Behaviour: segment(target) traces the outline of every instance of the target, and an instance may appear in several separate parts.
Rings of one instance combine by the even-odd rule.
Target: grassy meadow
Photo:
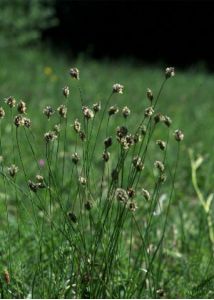
[[[176,69],[174,77],[165,80],[165,65],[149,66],[129,60],[109,61],[96,61],[80,55],[78,59],[70,59],[62,54],[41,50],[26,50],[0,54],[0,105],[6,114],[0,121],[0,255],[0,298],[202,298],[214,298],[214,279],[213,260],[214,256],[213,213],[212,199],[214,174],[213,87],[213,75],[199,69],[182,70]],[[11,108],[4,101],[11,95],[18,104],[21,99],[26,103],[27,110],[25,116],[31,120],[30,128],[14,125],[14,119],[18,114],[17,107]],[[124,128],[140,138],[127,149],[123,147]],[[168,127],[161,121],[155,124],[153,118],[158,112],[171,118],[173,123]],[[80,80],[73,79],[69,74],[70,67],[77,67],[80,72]],[[124,85],[123,94],[112,93],[112,87],[116,82]],[[184,133],[184,141],[177,142],[172,134],[178,128]],[[73,129],[76,118],[80,123],[86,139]],[[49,105],[56,111],[49,119],[42,111]],[[57,108],[64,104],[68,109],[66,117],[59,115]],[[155,104],[153,116],[145,117],[145,109]],[[146,95],[147,87],[152,90],[154,97],[152,104]],[[115,105],[120,111],[108,116],[108,108]],[[95,113],[90,110],[95,103],[101,103],[101,110]],[[154,167],[154,161],[163,161],[164,171]],[[162,150],[156,145],[157,140],[166,141],[166,147]],[[121,112],[126,106],[131,110],[126,119]],[[67,85],[70,91],[69,97],[64,97],[62,90]],[[44,136],[48,131],[54,140],[45,142]],[[11,173],[11,164],[18,167],[17,174]],[[102,154],[110,155],[108,162],[103,160]],[[113,141],[103,142],[111,136]],[[82,112],[81,106],[86,106],[86,110]],[[164,86],[159,95],[163,81]],[[35,177],[40,174],[43,178]]]

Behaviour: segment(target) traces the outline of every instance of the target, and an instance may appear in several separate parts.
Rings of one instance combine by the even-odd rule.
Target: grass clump
[[[163,285],[163,260],[166,250],[163,246],[175,183],[175,179],[180,150],[180,142],[185,138],[181,130],[175,130],[173,140],[177,147],[173,164],[167,161],[170,138],[172,134],[172,121],[165,113],[160,112],[159,101],[164,88],[169,79],[175,75],[174,68],[167,68],[159,92],[155,96],[151,89],[147,89],[148,108],[139,103],[139,119],[132,120],[132,108],[122,103],[122,98],[126,88],[121,84],[115,82],[106,99],[90,103],[86,98],[81,85],[81,74],[77,68],[72,68],[69,73],[72,81],[63,88],[59,106],[47,105],[42,110],[34,111],[22,100],[18,101],[12,96],[6,98],[0,109],[1,143],[0,147],[1,165],[1,186],[3,202],[1,210],[4,211],[2,222],[4,242],[1,246],[2,255],[2,264],[5,269],[0,285],[2,298],[118,298],[155,297],[165,293]],[[44,126],[35,126],[34,120],[35,114],[40,113]],[[74,99],[71,93],[76,90],[79,96]]]

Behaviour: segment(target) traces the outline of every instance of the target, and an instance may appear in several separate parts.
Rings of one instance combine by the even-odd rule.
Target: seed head
[[[89,201],[87,201],[84,206],[85,206],[85,209],[89,211],[91,210],[93,206],[91,202]]]
[[[150,199],[150,192],[149,194],[148,190],[144,189],[142,189],[142,193],[145,199],[149,201]]]
[[[139,129],[140,133],[144,136],[146,133],[147,129],[145,125],[144,124],[140,126]]]
[[[40,175],[36,175],[36,179],[37,183],[36,182],[37,187],[41,189],[46,187],[45,180],[44,182],[44,177]]]
[[[115,194],[117,200],[124,203],[127,203],[128,199],[128,195],[126,191],[127,190],[125,190],[121,188],[117,188]]]
[[[46,132],[44,135],[44,138],[47,143],[54,141],[57,137],[57,136],[54,131],[48,131],[50,132]]]
[[[167,177],[165,173],[161,173],[159,177],[159,181],[160,183],[164,183],[166,181]]]
[[[17,127],[24,126],[24,118],[20,115],[16,116],[15,115],[14,122],[15,126]]]
[[[5,112],[3,108],[1,106],[0,109],[0,119],[3,119],[5,115]]]
[[[163,162],[159,161],[155,161],[154,165],[162,174],[165,168]]]
[[[165,295],[165,291],[163,289],[160,289],[156,290],[156,292],[158,296],[158,298],[166,298],[164,297]]]
[[[160,113],[158,113],[154,116],[154,120],[156,124],[160,122],[164,122],[165,121],[165,117]]]
[[[183,140],[184,139],[184,135],[182,131],[180,130],[176,130],[175,129],[174,136],[177,142],[178,141],[179,142]]]
[[[111,106],[108,111],[109,116],[111,116],[116,114],[120,111],[119,110],[116,106]]]
[[[108,162],[108,161],[110,157],[110,153],[109,152],[105,150],[102,155],[103,160],[106,162]]]
[[[149,99],[152,103],[154,96],[153,98],[153,94],[152,90],[148,88],[147,91],[147,95],[148,101]]]
[[[15,97],[14,99],[11,95],[10,97],[9,97],[5,99],[5,103],[11,108],[15,107],[16,103]]]
[[[44,182],[44,177],[40,175],[36,175],[36,178],[37,182],[41,182],[39,183]]]
[[[74,126],[73,124],[74,130],[77,132],[75,133],[79,133],[81,129],[81,124],[78,120],[77,118],[74,122]]]
[[[112,139],[113,138],[109,137],[105,139],[104,142],[105,149],[109,148],[112,144]]]
[[[82,108],[83,114],[85,117],[85,118],[89,120],[89,119],[93,119],[94,117],[94,112],[90,109],[87,107],[85,106]]]
[[[87,182],[86,178],[85,178],[81,176],[79,178],[79,183],[84,186],[85,186]]]
[[[93,104],[93,110],[95,114],[101,110],[101,103],[100,102],[98,103]]]
[[[25,114],[27,109],[26,104],[24,101],[20,101],[17,106],[17,111],[21,114]]]
[[[137,206],[135,202],[134,201],[130,201],[128,204],[128,209],[133,212],[135,212],[137,208]]]
[[[72,161],[75,165],[76,164],[79,162],[80,158],[78,154],[78,152],[77,154],[76,152],[72,154]]]
[[[31,191],[33,191],[35,194],[39,188],[39,184],[37,183],[35,183],[30,180],[28,181],[28,185]]]
[[[86,140],[86,136],[84,132],[83,131],[79,131],[79,136],[82,141],[85,141]]]
[[[79,70],[76,68],[71,68],[69,72],[70,76],[75,79],[77,80],[81,79],[79,77]]]
[[[130,110],[126,105],[122,110],[123,117],[126,118],[130,115],[131,111]]]
[[[8,171],[9,175],[13,178],[15,177],[18,171],[18,167],[16,165],[12,164],[9,168],[8,166]]]
[[[137,171],[142,171],[144,169],[144,165],[141,158],[137,156],[135,157],[134,157],[132,161],[133,165]]]
[[[165,142],[161,140],[157,140],[156,143],[159,147],[161,150],[165,150],[166,148],[166,142]]]
[[[117,127],[116,132],[117,137],[120,139],[124,137],[128,134],[128,129],[124,126],[120,126],[122,127]]]
[[[170,117],[166,116],[164,116],[164,122],[167,127],[170,127],[172,123],[172,121]]]
[[[43,112],[45,116],[46,115],[48,118],[48,119],[55,113],[54,109],[50,106],[46,106],[48,107],[44,108]]]
[[[66,85],[63,89],[63,95],[67,98],[69,96],[70,90],[69,92],[69,87],[67,86]]]
[[[135,196],[135,192],[133,188],[128,188],[127,191],[127,195],[128,193],[129,198],[133,198]]]
[[[171,77],[174,77],[175,75],[175,71],[174,67],[167,67],[165,71],[165,78],[167,79]]]
[[[141,138],[140,132],[139,134],[138,132],[134,134],[133,139],[135,144],[137,144],[137,143],[142,141],[142,136]]]
[[[77,223],[77,219],[76,215],[72,212],[68,212],[68,217],[70,220],[71,221],[74,223]]]
[[[57,110],[59,114],[62,118],[66,118],[67,116],[67,107],[64,105],[60,105],[57,109]]]
[[[145,109],[144,113],[145,117],[151,117],[153,115],[154,111],[155,110],[151,107],[149,107]]]
[[[113,85],[113,93],[116,93],[123,94],[123,92],[124,86],[120,84],[117,83]]]
[[[60,132],[61,128],[60,124],[55,124],[53,128],[53,131],[57,136]]]
[[[28,118],[23,118],[24,122],[24,126],[27,128],[30,128],[31,124],[31,120]]]
[[[131,134],[127,134],[126,136],[119,139],[118,138],[119,142],[123,148],[124,150],[128,150],[133,144],[134,146],[134,139],[132,135]]]

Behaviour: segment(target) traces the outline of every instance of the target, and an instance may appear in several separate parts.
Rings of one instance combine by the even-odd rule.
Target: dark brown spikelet
[[[10,96],[9,97],[5,99],[5,103],[11,108],[15,107],[16,103],[16,99],[14,97]]]
[[[144,114],[145,117],[151,117],[153,115],[154,111],[153,107],[149,107],[145,109]]]
[[[139,172],[143,170],[144,169],[144,165],[142,160],[141,157],[137,156],[133,158],[132,163],[136,170],[137,171]]]
[[[160,122],[164,122],[165,121],[165,117],[160,113],[158,113],[154,116],[154,120],[156,124]]]
[[[137,208],[137,206],[135,202],[132,201],[128,203],[128,209],[133,212],[135,212]]]
[[[170,117],[166,116],[164,116],[164,122],[167,127],[170,127],[172,123],[172,121]]]
[[[59,114],[62,118],[66,118],[67,116],[67,107],[64,105],[60,105],[57,109],[57,110]]]
[[[106,151],[104,151],[102,156],[104,161],[107,162],[108,162],[108,161],[110,157],[110,153],[105,150]]]
[[[28,185],[31,191],[33,191],[35,194],[39,188],[38,184],[39,185],[38,183],[35,183],[30,180],[28,181]]]
[[[113,138],[109,137],[104,140],[104,144],[106,149],[110,147],[112,144],[112,139]]]
[[[46,106],[48,107],[44,108],[43,112],[45,116],[47,116],[48,119],[50,119],[50,118],[55,112],[55,110],[50,106]]]
[[[184,139],[184,135],[182,131],[180,130],[175,130],[174,134],[175,140],[179,142],[183,140]]]
[[[120,126],[122,127],[117,127],[116,134],[119,139],[123,138],[124,137],[128,134],[128,129],[124,126]]]
[[[126,105],[122,110],[122,114],[125,119],[130,115],[131,111]]]
[[[165,78],[167,79],[171,77],[174,77],[175,75],[175,68],[173,67],[167,67],[165,71]]]
[[[127,190],[125,190],[121,188],[117,188],[115,192],[115,196],[118,201],[120,202],[127,203],[128,199],[128,195],[126,191]]]
[[[23,118],[24,122],[24,126],[27,128],[30,128],[31,124],[31,120],[28,118]]]
[[[83,131],[79,131],[79,136],[82,141],[85,141],[86,140],[86,136],[84,132]]]
[[[69,87],[67,86],[66,85],[63,89],[63,95],[67,98],[69,96],[70,90],[69,92]]]
[[[135,192],[133,188],[128,188],[127,191],[127,195],[128,193],[129,198],[133,198],[135,196]]]
[[[91,207],[93,207],[91,202],[89,201],[87,201],[84,206],[85,206],[85,209],[89,211],[93,208]]]
[[[0,109],[0,119],[4,118],[5,114],[5,112],[3,108],[1,106]]]
[[[99,102],[94,104],[93,105],[93,109],[94,113],[96,113],[100,111],[101,109],[101,103]]]
[[[54,131],[48,131],[50,132],[46,132],[44,135],[44,138],[47,144],[48,143],[54,141],[57,137],[57,136]]]
[[[17,111],[21,114],[25,114],[27,109],[26,104],[25,102],[21,100],[18,104],[17,107]]]
[[[75,67],[76,68],[71,68],[69,72],[70,76],[75,79],[77,80],[81,79],[79,77],[79,70]]]
[[[79,162],[80,158],[77,152],[76,152],[72,154],[72,161],[75,165]]]
[[[146,92],[148,100],[150,100],[152,103],[154,96],[153,98],[153,93],[151,89],[148,88],[147,90],[147,94]]]
[[[68,212],[68,217],[70,220],[71,221],[74,223],[77,223],[77,219],[76,215],[72,212]]]
[[[9,175],[13,178],[15,177],[18,171],[18,167],[16,165],[12,164],[9,168],[8,166],[8,171]]]
[[[37,183],[36,184],[38,188],[38,189],[42,189],[46,188],[46,186],[45,182],[44,177],[40,175],[36,175],[36,179]]]
[[[161,173],[159,177],[159,181],[160,183],[164,183],[166,181],[167,177],[165,173]]]
[[[165,142],[161,140],[157,140],[156,143],[159,147],[161,150],[165,150],[166,148],[166,142]]]
[[[163,289],[158,289],[156,292],[156,293],[159,299],[160,298],[165,298],[166,294],[165,296],[165,293]]]
[[[116,114],[120,111],[119,110],[116,106],[111,106],[108,111],[109,116],[111,116]]]
[[[144,124],[139,127],[140,134],[142,134],[144,136],[146,133],[147,129],[145,125]]]
[[[14,122],[15,126],[18,127],[25,125],[24,124],[24,118],[20,115],[16,116],[15,115]]]

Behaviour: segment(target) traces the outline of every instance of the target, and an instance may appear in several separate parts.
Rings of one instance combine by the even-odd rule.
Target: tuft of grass
[[[1,96],[0,107],[4,108],[5,116],[0,121],[1,160],[0,195],[1,230],[0,235],[1,264],[0,289],[2,298],[95,298],[200,297],[211,297],[213,280],[212,264],[213,256],[209,233],[212,226],[198,204],[191,182],[191,173],[187,150],[191,145],[197,151],[213,155],[208,143],[213,134],[211,127],[212,76],[204,73],[176,72],[176,78],[166,80],[162,71],[157,68],[124,63],[104,61],[100,63],[80,57],[69,62],[63,55],[56,59],[52,53],[28,50],[14,54],[1,54],[0,86]],[[211,164],[199,175],[197,184],[210,193],[213,175]],[[175,140],[172,134],[174,130],[181,127],[185,131],[185,141],[181,143]],[[70,79],[68,65],[78,66],[80,70],[80,80]],[[16,100],[16,106],[22,100],[26,105],[26,112],[22,104],[11,109],[3,100],[12,95]],[[117,94],[121,90],[112,87],[117,81],[124,85],[124,94]],[[160,116],[170,115],[173,124],[167,128],[166,119]],[[64,87],[69,87],[70,93],[65,92]],[[212,219],[211,204],[208,211]],[[13,118],[19,114],[15,124]],[[82,125],[79,133],[78,121]],[[206,137],[202,125],[206,127]]]

